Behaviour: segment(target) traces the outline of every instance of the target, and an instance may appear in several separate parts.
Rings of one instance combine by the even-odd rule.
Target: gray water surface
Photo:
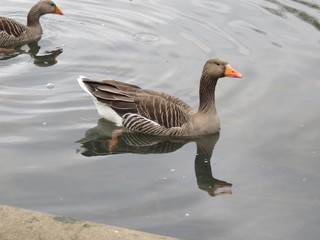
[[[180,0],[86,1],[55,1],[65,16],[49,15],[42,17],[44,34],[39,42],[30,47],[26,46],[14,53],[0,53],[0,204],[4,204],[186,239],[318,239],[320,235],[320,130],[319,71],[320,49],[320,2],[309,0],[254,0],[242,1]],[[99,118],[91,99],[78,85],[76,80],[80,74],[96,80],[115,79],[170,93],[181,98],[197,109],[198,101],[198,85],[203,65],[207,59],[214,56],[224,57],[238,71],[244,75],[243,79],[224,78],[219,81],[216,94],[217,106],[222,124],[220,134],[197,139],[151,139],[139,136],[122,136],[110,155],[110,135],[115,126]],[[2,0],[0,14],[23,22],[33,0]]]

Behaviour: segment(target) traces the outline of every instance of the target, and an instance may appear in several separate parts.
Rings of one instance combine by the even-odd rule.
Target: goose
[[[27,25],[17,22],[16,20],[4,17],[0,17],[0,47],[6,47],[14,45],[31,41],[41,37],[42,33],[42,28],[39,20],[42,15],[51,13],[63,15],[63,13],[56,5],[53,1],[49,0],[41,0],[35,4],[30,10],[27,17]]]
[[[81,76],[78,79],[79,84],[85,91],[91,95],[98,111],[101,117],[127,129],[133,131],[152,135],[173,136],[192,136],[216,133],[220,130],[220,123],[215,104],[215,90],[218,79],[224,77],[229,77],[242,78],[243,76],[230,66],[226,60],[219,58],[211,58],[204,65],[200,82],[199,93],[200,101],[198,111],[193,110],[187,103],[176,97],[166,93],[158,91],[143,89],[135,85],[115,80],[109,80],[97,81]]]

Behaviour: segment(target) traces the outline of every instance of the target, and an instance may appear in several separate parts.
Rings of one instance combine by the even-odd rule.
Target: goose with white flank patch
[[[207,61],[203,68],[199,90],[200,102],[198,110],[194,111],[190,106],[178,98],[169,94],[157,91],[143,89],[135,85],[113,80],[94,81],[84,77],[78,79],[80,86],[93,97],[94,102],[100,115],[104,118],[128,129],[137,132],[155,135],[188,136],[194,136],[214,133],[219,131],[220,127],[220,122],[215,105],[215,90],[218,79],[224,77],[232,77],[241,78],[242,74],[239,73],[230,66],[227,61],[220,58],[212,58]]]

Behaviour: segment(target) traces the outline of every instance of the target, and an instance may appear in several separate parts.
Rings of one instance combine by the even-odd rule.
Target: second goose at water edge
[[[243,76],[235,70],[224,60],[220,58],[212,58],[205,63],[200,81],[199,93],[200,99],[199,107],[196,112],[187,104],[178,98],[169,94],[157,91],[143,89],[135,85],[113,80],[94,81],[82,76],[78,79],[80,86],[93,97],[94,102],[100,115],[104,118],[130,130],[143,133],[155,135],[190,136],[208,134],[218,132],[220,128],[220,122],[215,105],[215,90],[218,79],[224,77],[233,77],[240,78]]]

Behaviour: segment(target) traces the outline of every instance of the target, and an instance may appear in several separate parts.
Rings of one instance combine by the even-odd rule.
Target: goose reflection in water
[[[17,57],[18,56],[22,54],[26,54],[30,55],[33,60],[34,64],[40,67],[46,67],[51,66],[57,63],[57,57],[63,52],[63,48],[56,48],[55,50],[47,51],[47,50],[42,54],[38,54],[41,48],[38,44],[38,41],[33,41],[27,44],[30,50],[24,50],[21,45],[13,48],[0,48],[0,60],[6,60]]]
[[[233,193],[231,190],[232,184],[225,181],[219,180],[213,177],[210,161],[214,147],[219,138],[219,133],[191,138],[189,137],[184,137],[152,136],[139,133],[129,132],[124,130],[120,132],[121,128],[117,127],[112,123],[100,118],[96,127],[88,130],[85,135],[86,136],[77,142],[82,144],[80,152],[84,157],[97,156],[128,153],[145,154],[156,154],[173,152],[179,149],[187,143],[191,142],[195,142],[197,146],[197,152],[195,156],[195,173],[198,187],[206,192],[211,196]]]

